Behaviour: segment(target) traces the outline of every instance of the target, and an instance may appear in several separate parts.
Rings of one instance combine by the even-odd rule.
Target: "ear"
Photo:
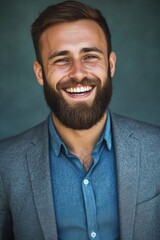
[[[37,80],[41,86],[42,85],[45,83],[43,83],[43,79],[42,68],[38,61],[35,61],[33,65],[34,70]]]
[[[111,76],[112,78],[114,76],[115,70],[116,60],[116,56],[115,52],[111,52],[109,58],[109,64]]]

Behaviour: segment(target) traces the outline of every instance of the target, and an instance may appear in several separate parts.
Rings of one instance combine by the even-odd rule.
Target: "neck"
[[[105,113],[100,121],[95,125],[89,129],[85,130],[76,130],[69,128],[66,127],[58,120],[54,114],[53,115],[53,121],[57,131],[67,147],[69,151],[73,153],[75,155],[80,158],[80,156],[86,154],[90,156],[93,150],[103,131],[104,127],[107,117],[107,112],[105,112]]]

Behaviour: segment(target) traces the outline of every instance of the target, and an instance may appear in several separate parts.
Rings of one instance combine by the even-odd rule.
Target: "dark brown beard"
[[[73,105],[75,106],[71,106],[63,97],[62,94],[59,93],[54,90],[50,85],[45,77],[45,75],[43,71],[44,86],[43,88],[46,101],[49,107],[62,124],[69,128],[77,130],[85,130],[90,128],[99,122],[103,116],[110,102],[112,94],[112,83],[111,78],[109,73],[107,78],[103,87],[101,87],[100,83],[101,83],[100,79],[87,79],[89,78],[82,79],[81,83],[83,86],[86,85],[90,85],[94,83],[97,87],[97,91],[95,99],[90,107],[87,103],[78,103]],[[73,80],[69,80],[61,85],[59,84],[57,89],[67,87],[71,87],[75,86],[76,80],[72,79]]]

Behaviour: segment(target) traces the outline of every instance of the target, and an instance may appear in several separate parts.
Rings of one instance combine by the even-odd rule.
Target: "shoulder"
[[[131,132],[139,136],[139,137],[143,137],[147,136],[154,137],[156,136],[160,141],[160,127],[147,123],[132,119],[127,117],[121,116],[117,114],[111,113],[111,116],[113,128],[117,128],[120,131],[126,131]]]
[[[137,140],[139,145],[143,151],[147,153],[148,151],[154,155],[155,156],[157,152],[157,156],[158,155],[160,154],[160,147],[159,149],[160,143],[160,127],[150,124],[135,120],[125,117],[115,114],[111,114],[111,118],[113,135],[114,141],[118,146],[120,142],[125,142],[129,139],[133,139]]]
[[[44,140],[47,137],[48,133],[48,119],[38,125],[16,136],[3,140],[0,141],[0,159],[2,162],[2,159],[7,158],[11,158],[13,159],[14,157],[22,155],[27,149],[29,144],[33,144],[40,141]]]
[[[147,175],[149,180],[153,175],[155,178],[155,182],[157,178],[157,181],[159,185],[160,163],[160,127],[128,118],[115,114],[111,114],[111,115],[113,138],[115,149],[118,153],[122,153],[125,155],[126,151],[128,153],[128,157],[127,159],[129,162],[129,156],[135,155],[140,156],[141,166],[141,175],[143,171],[143,175],[145,180]],[[137,154],[139,153],[140,155]]]

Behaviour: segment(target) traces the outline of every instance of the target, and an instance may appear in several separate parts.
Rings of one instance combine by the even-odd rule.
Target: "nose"
[[[70,72],[69,73],[69,77],[72,79],[76,79],[74,80],[80,81],[87,76],[87,72],[83,63],[79,60],[74,60],[71,66]]]

